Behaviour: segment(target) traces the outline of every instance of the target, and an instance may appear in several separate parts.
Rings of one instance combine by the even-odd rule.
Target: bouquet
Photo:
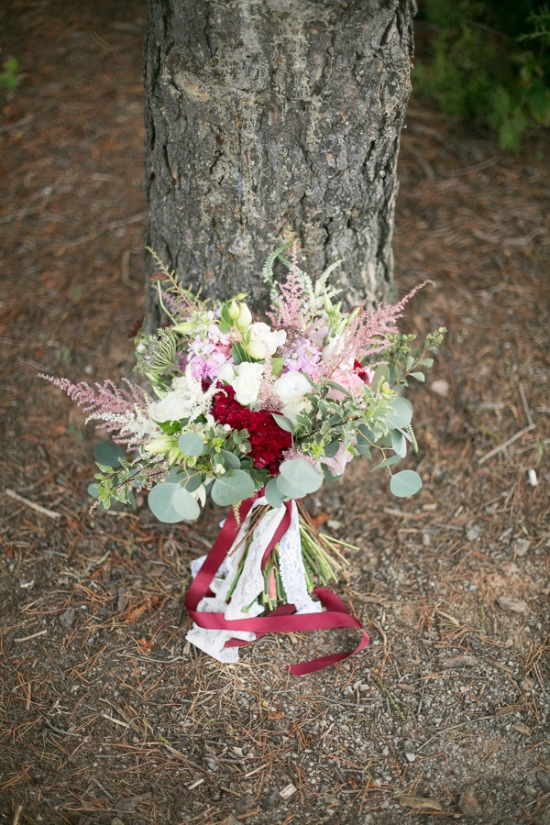
[[[153,252],[159,271],[152,277],[166,321],[155,335],[137,334],[137,371],[147,378],[153,394],[126,379],[123,389],[108,381],[94,386],[50,378],[133,454],[100,464],[94,488],[99,503],[108,509],[112,501],[132,502],[136,490],[147,490],[150,509],[164,523],[197,519],[208,494],[217,505],[232,507],[211,554],[192,563],[194,579],[185,602],[196,624],[187,638],[221,661],[237,661],[236,647],[272,630],[360,625],[326,587],[345,563],[342,550],[347,544],[318,532],[300,501],[325,483],[339,480],[354,457],[378,458],[373,468],[389,472],[391,493],[402,498],[416,493],[422,484],[419,474],[409,469],[393,472],[396,464],[417,446],[412,426],[412,405],[401,393],[411,378],[421,382],[445,330],[430,333],[420,351],[412,352],[413,335],[399,335],[396,324],[416,288],[397,304],[370,311],[358,306],[347,312],[328,280],[338,261],[314,282],[299,266],[296,244],[287,258],[288,244],[273,252],[261,273],[271,292],[271,309],[264,320],[254,320],[243,293],[217,306],[186,289]],[[278,279],[274,272],[276,261],[284,266],[287,278]]]

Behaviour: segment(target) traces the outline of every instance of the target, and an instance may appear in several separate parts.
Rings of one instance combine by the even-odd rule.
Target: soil
[[[2,442],[0,588],[2,686],[0,705],[0,822],[15,825],[165,825],[303,825],[389,825],[403,818],[412,825],[433,820],[542,825],[550,822],[550,759],[548,651],[550,435],[549,372],[550,311],[548,135],[536,132],[516,157],[503,154],[489,136],[467,134],[418,99],[411,102],[400,160],[401,183],[395,240],[396,280],[401,294],[428,277],[434,282],[409,304],[405,325],[422,333],[444,324],[450,332],[426,384],[411,388],[420,451],[410,462],[423,476],[424,490],[410,501],[390,498],[386,477],[360,464],[311,503],[319,522],[360,548],[347,554],[351,565],[335,591],[371,631],[368,650],[320,673],[293,679],[284,664],[356,645],[356,631],[268,636],[243,650],[239,666],[221,666],[184,642],[189,621],[181,607],[191,559],[209,548],[222,514],[211,507],[194,526],[162,526],[144,506],[139,512],[89,513],[86,488],[93,474],[94,430],[57,389],[38,378],[40,372],[97,380],[130,374],[133,350],[125,331],[143,313],[143,255],[146,208],[143,196],[142,45],[146,11],[143,0],[78,4],[60,0],[9,0],[0,9],[0,57],[17,56],[23,76],[15,92],[1,91],[0,147],[2,292],[0,310]]]

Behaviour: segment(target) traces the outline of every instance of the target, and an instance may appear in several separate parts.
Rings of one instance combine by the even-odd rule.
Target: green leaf
[[[382,468],[391,466],[399,462],[402,458],[398,455],[393,455],[385,459],[376,465],[371,469],[371,473],[375,471]]]
[[[95,483],[92,483],[88,485],[87,491],[89,495],[93,498],[98,498],[99,496],[99,485]]]
[[[365,457],[370,459],[372,457],[371,448],[369,443],[365,441],[360,441],[358,440],[355,446],[355,448],[359,454]]]
[[[409,425],[412,419],[413,410],[410,402],[406,399],[398,396],[391,403],[392,410],[387,417],[387,422],[392,429],[402,429]]]
[[[270,505],[275,508],[281,507],[284,500],[284,494],[279,490],[276,478],[272,478],[265,487],[265,496]]]
[[[126,457],[126,452],[118,445],[112,442],[99,442],[94,447],[94,456],[97,463],[117,470],[121,465],[121,460]]]
[[[206,446],[202,437],[198,433],[192,432],[185,432],[180,435],[178,439],[178,447],[184,455],[197,457],[203,455],[206,449]]]
[[[319,489],[323,482],[323,475],[312,464],[302,459],[293,459],[282,462],[280,466],[280,475],[277,479],[277,484],[280,491],[286,496],[290,498],[300,498]]]
[[[383,381],[388,382],[390,375],[390,371],[387,365],[381,365],[376,368],[370,387],[370,388],[374,393]]]
[[[164,523],[175,523],[186,520],[193,520],[199,517],[200,511],[200,506],[188,490],[180,484],[171,482],[161,482],[154,487],[149,494],[148,501],[149,506],[155,516]]]
[[[393,494],[398,497],[407,497],[412,495],[422,488],[422,480],[417,472],[410,470],[404,470],[392,476],[390,482],[390,489]]]
[[[334,441],[326,447],[324,451],[325,457],[330,458],[334,457],[339,451],[341,445],[339,441]]]
[[[432,367],[434,363],[434,359],[430,358],[426,358],[420,361],[420,365],[430,368]]]
[[[241,465],[240,459],[233,453],[228,450],[222,449],[220,452],[220,454],[225,460],[229,466],[233,469],[239,469]]]
[[[419,381],[419,382],[424,383],[426,379],[424,373],[420,372],[412,372],[411,374],[410,372],[410,377],[414,378]]]
[[[397,430],[392,430],[391,435],[391,446],[395,453],[401,457],[405,457],[407,451],[407,447],[406,440],[404,434]]]
[[[340,384],[332,380],[328,380],[327,383],[328,386],[342,393],[346,396],[350,397],[350,393],[349,390],[344,387]]]
[[[287,432],[292,434],[294,431],[294,425],[292,421],[285,416],[281,414],[277,413],[272,413],[272,416],[280,428]]]
[[[238,503],[247,498],[251,497],[255,491],[255,485],[250,475],[243,470],[236,469],[230,471],[226,474],[217,478],[213,485],[211,494],[214,502],[221,506],[226,506]]]

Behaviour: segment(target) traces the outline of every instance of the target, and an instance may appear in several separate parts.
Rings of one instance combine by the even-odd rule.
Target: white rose
[[[232,384],[233,380],[235,376],[235,370],[232,364],[226,361],[221,367],[217,376],[219,380],[228,384]]]
[[[149,415],[155,421],[160,422],[175,421],[186,418],[190,416],[194,405],[179,391],[171,391],[161,400],[152,403],[149,407]]]
[[[247,347],[248,352],[252,358],[259,360],[272,357],[277,349],[285,343],[287,335],[283,330],[272,331],[268,325],[262,322],[256,322],[251,325],[250,330],[250,341]]]
[[[297,414],[302,410],[311,408],[311,403],[304,396],[312,391],[312,385],[305,375],[296,371],[291,371],[280,376],[274,384],[274,390],[284,404],[282,412],[288,418],[295,424]]]
[[[234,387],[236,400],[242,405],[249,406],[257,400],[258,395],[263,379],[263,373],[264,369],[263,365],[256,363],[244,362],[235,367],[235,377],[229,383]]]

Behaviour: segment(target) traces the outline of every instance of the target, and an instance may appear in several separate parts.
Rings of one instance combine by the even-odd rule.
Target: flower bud
[[[252,321],[252,315],[246,303],[243,303],[240,305],[238,317],[236,320],[236,325],[239,330],[243,331],[247,329],[251,325]]]
[[[176,439],[170,435],[163,434],[142,447],[144,450],[152,455],[166,453],[173,449],[176,444]]]
[[[233,300],[230,304],[228,308],[228,314],[232,321],[237,321],[239,314],[239,307],[237,303]]]

